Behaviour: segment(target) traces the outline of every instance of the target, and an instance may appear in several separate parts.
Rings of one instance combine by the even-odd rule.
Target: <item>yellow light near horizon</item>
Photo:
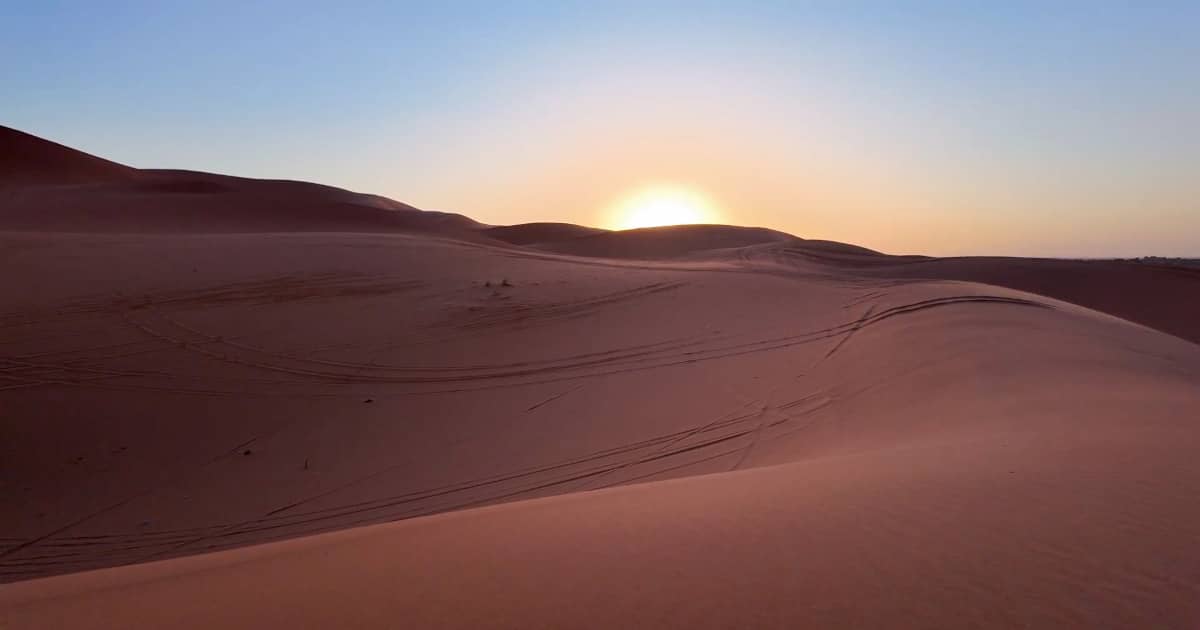
[[[710,223],[718,222],[720,216],[711,203],[703,194],[687,188],[675,186],[655,186],[638,191],[615,205],[610,212],[609,227],[620,230],[683,224]]]

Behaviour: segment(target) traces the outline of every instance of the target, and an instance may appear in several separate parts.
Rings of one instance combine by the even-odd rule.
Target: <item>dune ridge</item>
[[[0,188],[81,183],[85,182],[130,180],[136,178],[137,170],[16,130],[0,125]]]

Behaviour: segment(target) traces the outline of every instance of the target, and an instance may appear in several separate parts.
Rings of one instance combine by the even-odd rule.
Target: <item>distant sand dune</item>
[[[497,240],[516,245],[535,245],[541,243],[554,243],[603,233],[607,231],[596,228],[592,228],[565,223],[529,223],[517,225],[492,227],[484,230],[484,235]]]

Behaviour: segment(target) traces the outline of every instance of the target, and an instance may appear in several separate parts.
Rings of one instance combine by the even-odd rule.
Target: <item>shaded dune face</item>
[[[10,128],[0,126],[0,189],[40,185],[71,184],[104,181],[119,181],[136,179],[138,171],[129,167],[93,156]]]
[[[135,169],[80,152],[11,129],[0,127],[0,188],[5,196],[0,208],[0,229],[35,232],[46,231],[97,233],[180,233],[201,232],[232,233],[345,231],[358,232],[419,233],[479,241],[476,232],[484,226],[458,214],[425,211],[388,199],[305,182],[251,179],[191,171]]]
[[[605,233],[606,230],[581,226],[565,223],[528,223],[516,225],[492,227],[483,231],[485,235],[498,241],[516,245],[536,245],[540,243],[553,243]]]
[[[713,256],[723,250],[759,245],[794,242],[801,240],[786,234],[767,229],[714,225],[682,225],[600,233],[553,243],[542,243],[540,249],[579,256],[622,259],[658,260],[703,255]]]
[[[1200,516],[1193,497],[1200,486],[1200,317],[1194,273],[1173,268],[1103,262],[902,257],[755,228],[696,225],[613,233],[560,223],[497,227],[330,187],[179,171],[139,171],[60,186],[77,154],[51,153],[20,186],[0,194],[0,469],[0,624],[9,627],[913,627],[1193,627],[1200,619]]]

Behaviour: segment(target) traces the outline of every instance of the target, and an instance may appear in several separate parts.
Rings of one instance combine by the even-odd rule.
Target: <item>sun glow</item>
[[[621,230],[670,225],[719,222],[719,215],[713,205],[703,194],[687,188],[675,186],[655,186],[638,191],[614,205],[608,222],[613,229]]]

